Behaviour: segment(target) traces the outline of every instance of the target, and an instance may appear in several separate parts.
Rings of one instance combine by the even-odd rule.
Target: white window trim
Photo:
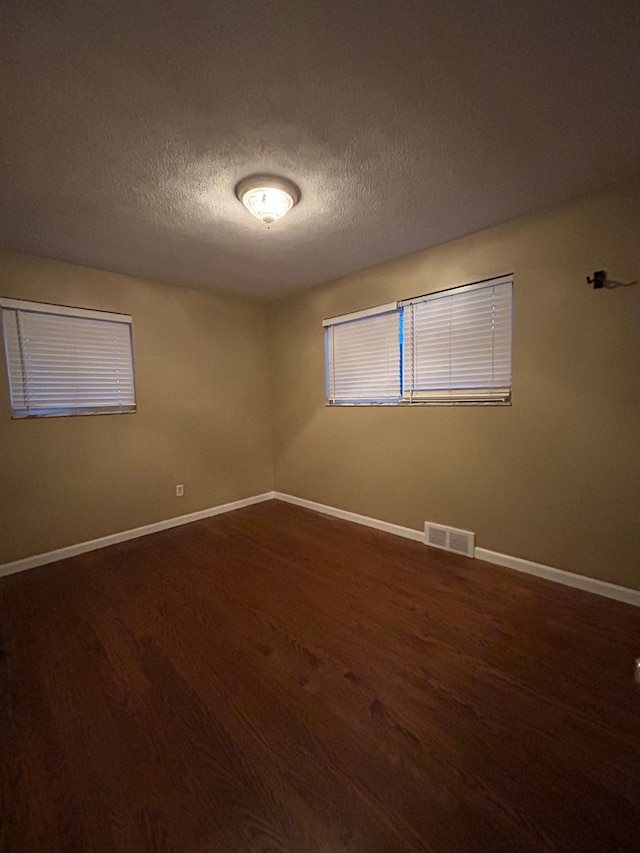
[[[455,294],[470,292],[509,283],[513,283],[514,279],[514,275],[505,275],[497,278],[487,279],[461,286],[456,286],[447,289],[441,290],[399,301],[397,305],[401,307],[446,297],[450,297]]]
[[[365,309],[336,317],[323,320],[323,327],[333,326],[363,318],[391,312],[397,310],[399,302],[392,302],[384,305]]]
[[[58,316],[73,316],[128,324],[132,325],[132,317],[129,315],[98,310],[79,308],[70,306],[11,299],[4,297],[0,297],[0,308],[28,311],[38,313],[46,313]]]

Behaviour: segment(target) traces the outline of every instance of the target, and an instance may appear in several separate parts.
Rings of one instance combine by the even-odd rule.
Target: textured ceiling
[[[640,4],[635,0],[334,0],[3,0],[1,12],[0,242],[4,247],[181,285],[231,289],[266,297],[326,280],[437,244],[636,175],[640,168]],[[267,230],[234,197],[234,186],[242,176],[263,171],[286,175],[300,186],[303,198],[290,215]]]

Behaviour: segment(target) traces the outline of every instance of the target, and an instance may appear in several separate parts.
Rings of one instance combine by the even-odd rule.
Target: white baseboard
[[[640,606],[640,591],[558,569],[521,558],[503,554],[483,548],[475,547],[475,557],[484,561],[536,576],[636,606]],[[274,492],[274,498],[310,509],[320,513],[367,526],[386,532],[424,543],[424,532],[400,526],[280,492]]]
[[[0,577],[12,574],[71,557],[87,552],[189,523],[225,513],[274,498],[275,492],[268,492],[263,494],[243,499],[157,522],[55,550],[0,565]]]
[[[640,607],[640,591],[617,585],[597,579],[554,568],[546,565],[482,548],[476,547],[475,554],[476,558],[501,566],[539,577],[630,604]]]
[[[126,541],[228,512],[272,499],[276,499],[344,520],[359,524],[419,542],[424,544],[424,532],[380,520],[276,491],[273,491],[150,524],[0,565],[0,577],[19,572]],[[640,591],[558,569],[521,558],[503,554],[476,546],[475,557],[482,560],[636,606],[640,606]]]
[[[355,513],[276,491],[273,498],[313,510],[320,513],[356,523],[416,541],[424,542],[424,535],[423,531],[413,529],[361,515]]]

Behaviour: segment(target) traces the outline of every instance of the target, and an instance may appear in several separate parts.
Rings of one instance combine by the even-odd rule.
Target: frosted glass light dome
[[[283,178],[268,176],[252,176],[242,180],[236,187],[236,194],[252,215],[269,225],[287,214],[292,207],[298,202],[300,195],[299,190],[295,184]]]

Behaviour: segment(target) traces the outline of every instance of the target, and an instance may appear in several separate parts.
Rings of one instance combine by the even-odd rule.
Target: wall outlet
[[[176,496],[180,497],[184,495],[184,485],[182,484],[177,484],[176,487]]]

